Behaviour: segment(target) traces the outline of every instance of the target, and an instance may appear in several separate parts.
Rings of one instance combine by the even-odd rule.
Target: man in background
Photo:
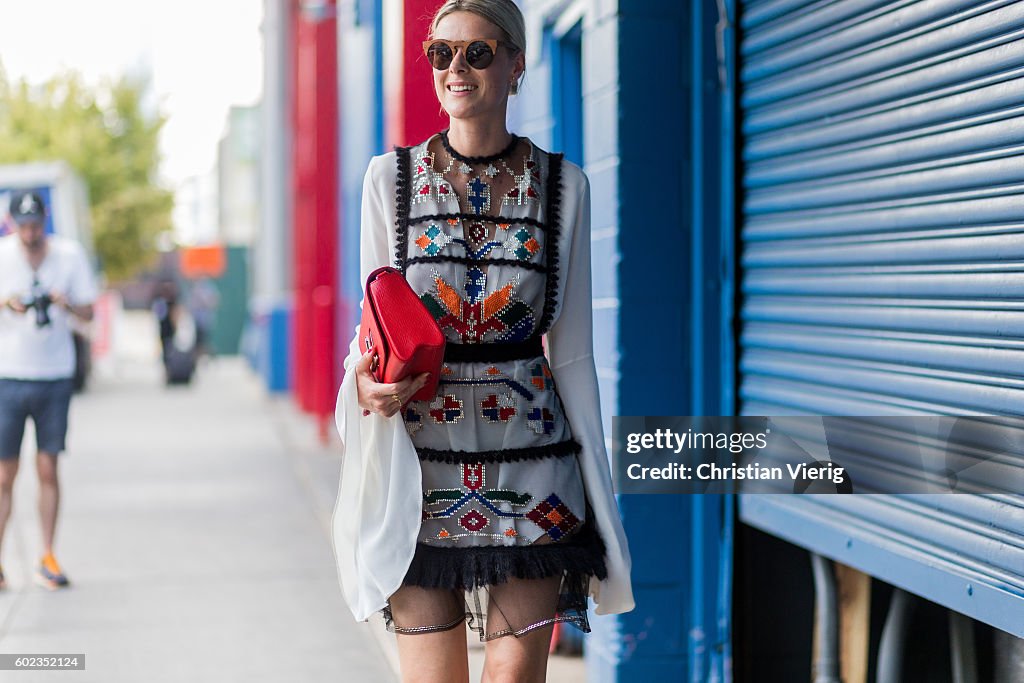
[[[16,232],[0,239],[0,549],[12,508],[13,490],[26,422],[30,417],[35,425],[37,450],[36,465],[39,478],[39,501],[44,553],[34,577],[36,582],[53,591],[70,584],[54,555],[53,548],[59,505],[58,458],[65,445],[75,360],[70,320],[91,321],[97,288],[85,249],[73,240],[45,233],[47,210],[39,194],[19,191],[11,197],[10,214]],[[0,567],[0,589],[6,584]]]

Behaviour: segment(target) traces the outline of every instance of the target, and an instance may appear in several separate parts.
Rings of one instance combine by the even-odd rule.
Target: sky
[[[0,60],[11,79],[24,77],[35,84],[68,67],[79,71],[93,84],[106,77],[150,72],[155,103],[169,118],[162,135],[162,178],[170,189],[178,189],[186,179],[209,173],[215,164],[217,144],[223,132],[229,106],[255,104],[260,96],[262,76],[261,0],[0,0]]]

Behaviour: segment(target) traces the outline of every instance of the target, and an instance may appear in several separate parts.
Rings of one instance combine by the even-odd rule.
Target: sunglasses
[[[492,62],[498,46],[505,43],[492,39],[479,39],[467,41],[457,41],[438,39],[423,41],[424,53],[435,70],[445,70],[449,68],[458,49],[462,49],[467,63],[474,69],[479,70],[486,69]]]

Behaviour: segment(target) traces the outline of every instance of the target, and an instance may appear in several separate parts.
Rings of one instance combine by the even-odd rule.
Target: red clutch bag
[[[434,318],[397,269],[390,267],[382,267],[372,271],[367,280],[359,334],[363,351],[373,351],[374,356],[370,369],[377,382],[392,383],[425,372],[431,372],[430,379],[410,400],[430,400],[435,396],[444,356],[445,338]]]

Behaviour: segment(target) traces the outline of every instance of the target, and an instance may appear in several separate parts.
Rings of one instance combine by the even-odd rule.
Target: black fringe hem
[[[453,548],[441,548],[419,543],[402,584],[427,588],[472,589],[478,587],[499,584],[514,578],[523,579],[544,578],[563,573],[592,576],[602,579],[606,579],[605,546],[590,518],[577,533],[565,541],[549,544],[522,546],[492,546]]]
[[[581,453],[581,446],[574,438],[564,441],[548,445],[522,448],[487,451],[464,451],[423,448],[417,448],[419,459],[423,461],[440,462],[451,464],[478,463],[500,463],[542,459],[549,457],[564,457]]]

